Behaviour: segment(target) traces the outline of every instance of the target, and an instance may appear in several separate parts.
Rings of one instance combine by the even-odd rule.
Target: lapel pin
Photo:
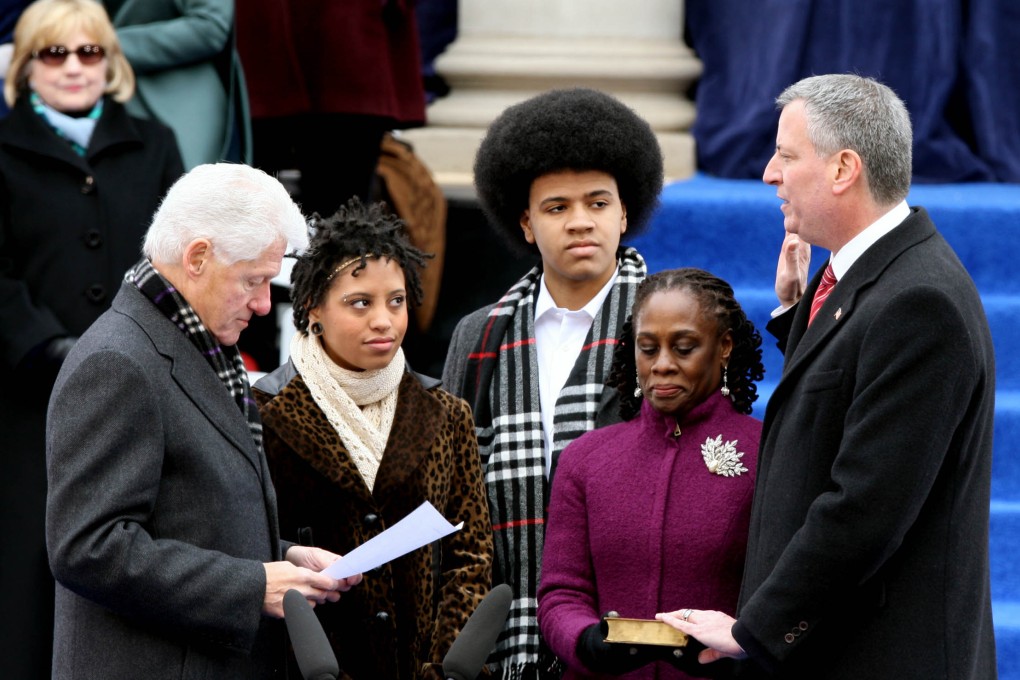
[[[840,308],[838,308],[834,314],[834,319],[838,321],[841,318],[842,312],[841,306]]]

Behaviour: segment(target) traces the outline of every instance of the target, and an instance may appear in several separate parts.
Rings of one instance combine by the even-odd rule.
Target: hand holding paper
[[[385,531],[350,552],[322,571],[326,575],[339,579],[366,572],[434,541],[442,538],[462,528],[463,522],[453,526],[426,500],[416,509]]]

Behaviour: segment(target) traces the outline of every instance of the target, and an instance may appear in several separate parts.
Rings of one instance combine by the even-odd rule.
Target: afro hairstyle
[[[663,182],[663,158],[656,136],[647,122],[614,97],[594,89],[576,88],[549,91],[507,108],[491,125],[477,152],[474,167],[475,186],[483,211],[507,242],[521,253],[530,250],[520,225],[521,215],[528,207],[532,183],[538,177],[557,171],[602,171],[614,177],[627,212],[628,234],[640,233],[656,206]]]

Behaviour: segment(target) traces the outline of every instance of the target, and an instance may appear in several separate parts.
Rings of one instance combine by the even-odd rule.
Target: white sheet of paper
[[[352,551],[323,570],[323,573],[333,578],[344,578],[368,571],[401,556],[461,529],[464,524],[451,525],[432,505],[429,501],[425,501],[420,506],[398,522]]]

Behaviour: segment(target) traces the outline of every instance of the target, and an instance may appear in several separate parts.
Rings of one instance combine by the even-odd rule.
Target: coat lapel
[[[364,503],[371,503],[371,495],[349,452],[312,396],[301,376],[297,374],[273,398],[261,404],[260,413],[265,429],[275,431],[293,452],[346,494],[351,494]]]
[[[90,163],[108,149],[122,145],[131,145],[142,146],[143,142],[141,136],[126,109],[108,98],[104,105],[102,116],[98,122],[85,155]]]
[[[395,417],[392,425],[383,459],[377,476],[373,494],[380,501],[380,506],[385,505],[386,499],[396,495],[405,482],[421,466],[439,433],[439,424],[447,422],[441,403],[425,389],[415,376],[406,371],[400,385]]]
[[[873,285],[889,265],[906,250],[935,234],[934,225],[923,208],[914,208],[911,215],[898,227],[879,240],[864,253],[837,284],[823,305],[811,326],[807,326],[810,302],[820,281],[823,267],[817,271],[802,300],[805,304],[798,304],[786,348],[783,374],[767,406],[767,414],[774,410],[773,404],[779,404],[798,381],[798,377],[826,345],[852,317],[859,295]]]
[[[353,494],[367,504],[374,502],[381,508],[389,497],[393,497],[422,464],[439,433],[439,424],[446,421],[441,404],[411,372],[405,372],[400,384],[395,417],[371,494],[348,451],[311,395],[301,376],[297,374],[275,396],[261,404],[261,416],[265,427],[277,433],[295,453],[326,478],[346,492]]]
[[[237,405],[208,363],[183,333],[131,284],[124,283],[112,306],[118,310],[137,320],[158,351],[171,361],[171,376],[181,390],[220,433],[238,449],[254,468],[260,479],[264,479],[264,467],[247,422]]]
[[[33,109],[27,95],[22,95],[8,117],[4,133],[0,137],[0,144],[21,150],[23,152],[58,160],[63,163],[74,167],[87,175],[91,171],[85,159],[77,155],[66,141],[60,138]]]

